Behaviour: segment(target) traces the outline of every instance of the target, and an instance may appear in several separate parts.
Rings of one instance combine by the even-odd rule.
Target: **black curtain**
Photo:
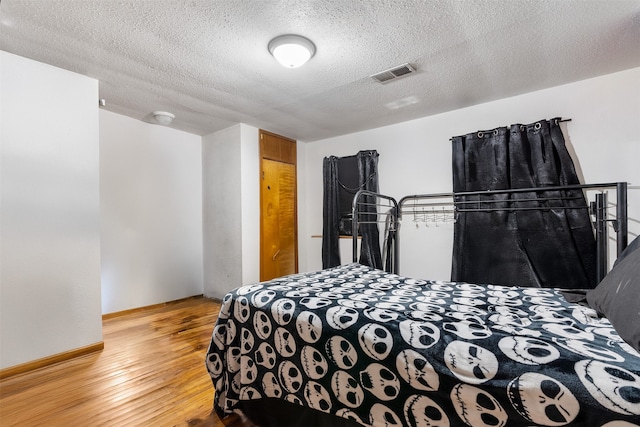
[[[455,196],[459,211],[479,209],[471,212],[459,212],[454,229],[454,244],[452,270],[452,280],[479,283],[490,283],[536,287],[593,288],[596,284],[596,246],[586,201],[582,190],[532,192],[492,195],[490,204],[478,202],[487,196]],[[571,185],[579,183],[573,162],[567,150],[558,118],[525,125],[518,124],[453,138],[453,181],[454,193],[476,191]]]
[[[328,268],[340,265],[339,234],[351,234],[351,203],[356,192],[362,189],[374,192],[378,192],[378,176],[377,171],[378,153],[374,150],[359,151],[357,155],[341,158],[334,156],[325,157],[323,161],[323,229],[322,256],[323,268]],[[361,243],[359,263],[381,269],[383,268],[378,227],[376,223],[368,224],[359,224],[358,232],[361,236]],[[376,207],[367,205],[366,209],[372,213],[371,218],[375,218]],[[364,202],[373,203],[371,196],[366,196]],[[352,182],[357,176],[357,183]]]
[[[383,257],[385,264],[384,270],[388,272],[397,273],[396,254],[395,241],[397,237],[397,212],[396,208],[392,208],[387,213],[385,223],[385,229],[384,233],[385,239],[383,247]]]
[[[323,158],[323,226],[322,249],[322,257],[323,269],[340,265],[339,236],[340,211],[339,200],[338,169],[338,158],[333,156]]]
[[[360,224],[358,232],[361,234],[361,242],[359,263],[365,265],[380,269],[384,268],[381,255],[379,231],[377,222],[377,210],[375,197],[371,196],[365,196],[363,201],[367,204],[364,211],[370,213],[367,217],[369,219],[368,223]],[[365,190],[378,193],[378,176],[377,171],[378,153],[374,150],[360,151],[357,155],[360,187]]]

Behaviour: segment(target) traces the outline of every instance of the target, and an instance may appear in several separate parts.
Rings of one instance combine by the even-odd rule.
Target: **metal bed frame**
[[[417,194],[402,197],[398,203],[394,197],[364,190],[360,190],[355,194],[352,205],[353,230],[358,230],[359,224],[373,224],[386,223],[389,227],[388,232],[394,232],[392,273],[399,274],[400,256],[399,258],[400,221],[404,215],[424,213],[424,207],[430,207],[435,213],[435,206],[442,207],[442,212],[454,218],[458,212],[486,212],[499,211],[565,209],[581,209],[585,207],[495,207],[496,203],[510,202],[510,199],[492,199],[493,195],[506,195],[518,193],[536,193],[569,190],[602,190],[595,194],[595,200],[590,202],[587,208],[594,217],[593,223],[595,231],[597,264],[596,271],[598,283],[608,272],[608,230],[607,223],[611,222],[616,235],[617,256],[627,247],[628,239],[627,182],[607,183],[495,190],[448,193]],[[606,189],[615,189],[616,195],[615,207],[616,211],[615,218],[609,219],[607,213],[608,203]],[[519,199],[513,201],[555,201],[571,197],[537,197],[530,199]],[[353,231],[353,262],[357,262],[358,255],[357,242],[358,233]],[[477,196],[477,200],[460,200],[470,196]]]

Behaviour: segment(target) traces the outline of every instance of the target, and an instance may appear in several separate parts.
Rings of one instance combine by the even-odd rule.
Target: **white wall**
[[[300,271],[321,269],[321,240],[309,236],[322,233],[322,158],[329,155],[341,156],[354,154],[361,149],[375,149],[380,153],[379,164],[380,192],[399,198],[409,194],[440,192],[448,192],[452,190],[450,137],[516,123],[528,123],[555,117],[571,118],[572,122],[564,123],[563,129],[569,148],[575,152],[574,161],[585,183],[620,181],[629,181],[629,209],[631,238],[640,233],[640,135],[640,67],[622,72],[539,91],[420,119],[306,144],[304,152],[305,179],[299,184],[304,190],[306,200],[300,204],[300,217],[305,219],[300,230]],[[437,279],[449,279],[450,273],[452,242],[452,225],[426,229],[423,225],[418,230],[409,218],[401,232],[401,274]],[[350,240],[340,242],[343,262],[350,262]]]
[[[203,202],[204,294],[209,297],[221,298],[228,291],[239,285],[242,279],[242,230],[241,207],[241,171],[240,164],[241,154],[240,137],[241,129],[239,124],[202,138]]]
[[[260,174],[259,129],[241,123],[240,143],[241,147],[241,194],[242,238],[242,285],[258,282],[260,278]]]
[[[153,124],[147,123],[100,109],[100,191],[102,222],[102,313],[109,313],[203,294],[202,197],[201,140],[200,136]]]
[[[97,343],[102,340],[100,281],[100,208],[99,191],[98,84],[96,80],[4,52],[0,52],[0,116],[1,130],[0,169],[1,173],[0,272],[0,369]]]
[[[204,243],[204,292],[207,297],[221,298],[229,291],[241,285],[259,281],[259,172],[258,129],[241,123],[202,138]]]

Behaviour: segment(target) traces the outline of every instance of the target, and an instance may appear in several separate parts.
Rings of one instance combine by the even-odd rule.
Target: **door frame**
[[[298,221],[297,198],[297,141],[259,128],[259,160],[260,216],[260,281],[264,281],[265,267],[262,262],[264,254],[263,253],[264,234],[263,225],[263,193],[262,189],[263,169],[263,160],[270,160],[294,165],[294,261],[294,273],[299,272],[298,257]],[[270,139],[273,138],[280,140],[277,147],[266,145],[265,136]]]

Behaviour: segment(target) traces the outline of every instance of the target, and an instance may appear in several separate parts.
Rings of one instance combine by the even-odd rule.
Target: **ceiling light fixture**
[[[171,113],[162,111],[156,111],[152,113],[152,114],[156,122],[161,125],[166,125],[164,126],[171,124],[173,120],[175,117],[175,115]]]
[[[302,36],[289,34],[276,37],[268,43],[268,48],[271,54],[284,66],[288,68],[296,68],[301,66],[314,56],[316,49],[312,41]]]

